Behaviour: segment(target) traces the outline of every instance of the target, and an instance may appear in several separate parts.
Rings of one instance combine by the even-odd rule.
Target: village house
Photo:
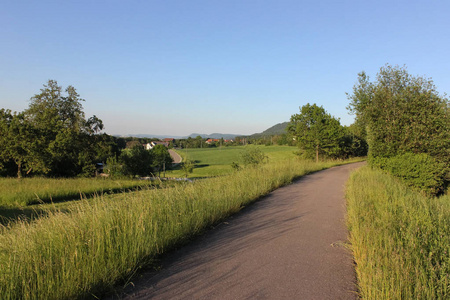
[[[146,150],[150,150],[154,148],[157,145],[164,145],[167,149],[169,146],[169,142],[155,141],[153,141],[149,143],[143,145]]]
[[[208,138],[210,139],[207,139],[205,143],[208,144],[210,144],[214,142],[220,142],[220,140],[218,139],[214,139]]]

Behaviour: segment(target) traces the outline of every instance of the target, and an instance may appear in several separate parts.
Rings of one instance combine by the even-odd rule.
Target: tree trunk
[[[316,145],[316,163],[320,162],[319,161],[319,145]]]
[[[18,166],[18,170],[17,175],[18,179],[21,179],[22,178],[21,163],[22,162],[18,162],[17,164]]]

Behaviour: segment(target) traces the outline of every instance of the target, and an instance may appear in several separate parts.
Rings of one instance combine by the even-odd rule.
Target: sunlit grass
[[[428,198],[411,190],[394,178],[384,173],[364,167],[352,175],[349,181],[347,190],[348,208],[348,224],[350,232],[350,239],[354,256],[360,292],[363,299],[450,299],[450,195],[437,198]]]
[[[32,222],[18,221],[0,229],[0,294],[3,299],[62,299],[83,297],[87,295],[98,295],[112,287],[118,281],[126,281],[142,266],[149,264],[154,257],[186,241],[190,238],[276,188],[289,183],[295,178],[311,172],[323,169],[338,163],[332,162],[316,164],[312,162],[291,160],[274,164],[268,164],[256,169],[247,169],[225,176],[188,183],[165,189],[143,191],[105,197],[98,197],[89,201],[83,201],[69,207],[66,212],[52,211],[45,216]]]
[[[96,194],[122,192],[128,190],[133,190],[153,185],[158,183],[127,179],[115,180],[107,178],[79,178],[61,179],[39,178],[24,178],[20,179],[12,178],[0,178],[0,206],[15,207],[19,207],[33,204],[55,201],[78,199]]]
[[[196,166],[192,174],[189,174],[189,177],[208,177],[224,175],[234,172],[231,166],[232,162],[240,163],[240,153],[246,148],[242,146],[231,146],[229,147],[207,148],[189,149],[177,150],[183,157],[195,161]],[[248,147],[257,147],[268,156],[270,162],[277,162],[289,159],[298,159],[294,153],[299,148],[290,146],[259,146],[249,145]],[[171,177],[184,177],[184,173],[178,169],[166,171],[166,176]]]

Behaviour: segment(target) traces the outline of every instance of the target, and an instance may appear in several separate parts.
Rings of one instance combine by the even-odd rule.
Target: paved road
[[[357,163],[333,168],[306,176],[290,185],[275,191],[194,241],[189,245],[169,254],[163,259],[161,271],[144,273],[126,292],[125,299],[357,299],[354,270],[350,253],[343,245],[346,241],[344,185],[351,171],[363,163]]]
[[[173,150],[171,149],[169,149],[169,152],[170,154],[173,159],[173,163],[176,164],[181,163],[182,159],[180,155]]]

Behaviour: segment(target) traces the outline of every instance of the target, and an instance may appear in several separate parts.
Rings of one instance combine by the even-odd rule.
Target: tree
[[[37,131],[28,121],[23,113],[13,113],[9,110],[1,109],[0,112],[0,159],[4,161],[13,160],[17,167],[17,177],[22,178],[22,169],[24,168],[28,169],[27,173],[31,172],[33,169],[45,172],[47,171],[42,154],[40,150],[42,146],[42,142]]]
[[[41,88],[41,93],[36,95],[31,98],[29,107],[25,112],[36,127],[54,131],[63,128],[69,128],[73,131],[80,132],[88,128],[84,116],[82,102],[86,100],[81,99],[73,86],[68,86],[65,91],[67,95],[65,97],[62,93],[62,87],[58,85],[57,81],[53,80],[49,80],[42,90]]]
[[[195,163],[192,161],[188,159],[182,163],[181,168],[182,169],[184,174],[185,174],[185,178],[187,178],[189,173],[193,173],[194,167],[195,167]]]
[[[198,135],[193,142],[193,143],[192,147],[195,148],[202,148],[203,144],[203,140],[201,136],[199,135]]]
[[[366,156],[368,151],[368,146],[366,141],[364,132],[361,131],[361,127],[354,123],[348,127],[344,125],[344,130],[345,134],[343,138],[343,143],[341,143],[342,153],[343,158],[353,157],[357,157]]]
[[[324,108],[315,104],[311,105],[308,103],[300,108],[300,114],[295,114],[291,116],[290,122],[287,127],[287,131],[298,140],[298,145],[305,153],[309,157],[315,157],[316,161],[319,162],[319,155],[323,155],[329,157],[340,157],[342,149],[341,145],[344,134],[343,129],[338,119],[336,119],[326,112]]]
[[[143,146],[139,144],[140,145],[136,145],[131,149],[127,149],[123,150],[121,154],[119,159],[123,166],[122,170],[124,175],[137,176],[135,175],[142,176],[146,176],[152,173],[152,163],[153,159],[152,154],[149,150],[146,150]]]
[[[109,175],[111,177],[119,177],[122,175],[123,175],[122,169],[123,167],[119,160],[118,160],[117,156],[109,156],[106,161],[106,165],[104,169],[105,173]]]
[[[55,80],[49,80],[40,93],[31,98],[29,108],[24,111],[25,118],[37,132],[36,139],[41,140],[41,152],[46,165],[43,169],[48,170],[49,174],[53,176],[73,176],[81,174],[90,175],[93,173],[94,169],[93,165],[96,158],[97,140],[94,136],[104,128],[101,120],[94,115],[86,121],[82,103],[84,100],[79,95],[73,86],[68,86],[63,94],[62,89]]]
[[[369,157],[389,157],[410,152],[415,153],[426,153],[450,165],[450,133],[449,100],[444,96],[439,95],[432,80],[410,75],[405,68],[387,65],[380,69],[375,82],[371,82],[364,72],[358,73],[358,81],[353,88],[353,93],[348,96],[350,102],[348,110],[356,115],[356,121],[367,133],[367,139],[369,146]]]
[[[98,134],[103,128],[103,122],[95,115],[86,120],[82,105],[83,101],[74,87],[68,86],[63,93],[55,80],[50,80],[39,93],[30,98],[29,108],[20,113],[11,113],[11,111],[2,109],[0,116],[0,160],[9,164],[13,160],[17,167],[17,176],[21,178],[23,168],[27,169],[27,174],[34,173],[47,174],[51,176],[62,176],[93,175],[95,168],[94,163],[98,160],[102,161],[112,154],[114,140],[104,138]]]
[[[173,160],[168,150],[164,145],[158,144],[151,150],[153,159],[152,165],[155,171],[159,171],[159,177],[160,175],[161,170],[164,170],[172,164]]]

